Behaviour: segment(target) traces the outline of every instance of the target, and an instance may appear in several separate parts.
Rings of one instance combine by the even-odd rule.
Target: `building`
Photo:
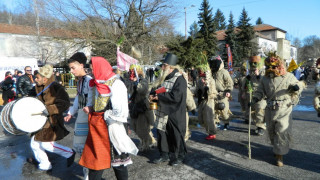
[[[255,25],[254,28],[255,33],[256,37],[252,40],[257,43],[259,47],[258,51],[261,56],[262,57],[266,57],[269,51],[277,51],[277,54],[282,58],[288,63],[293,59],[297,61],[297,48],[291,45],[290,41],[286,39],[286,31],[276,27],[266,24]],[[218,46],[220,47],[224,47],[225,43],[224,41],[226,36],[225,30],[221,30],[216,32],[218,41],[219,41]]]
[[[91,53],[91,47],[81,36],[81,35],[75,32],[61,29],[38,28],[34,27],[17,25],[3,24],[0,23],[0,57],[13,57],[34,58],[38,60],[39,65],[49,63],[54,65],[64,61],[74,53],[78,51],[84,52],[89,57]]]

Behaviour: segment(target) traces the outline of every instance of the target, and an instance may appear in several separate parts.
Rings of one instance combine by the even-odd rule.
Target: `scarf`
[[[97,90],[98,90],[99,94],[109,94],[111,91],[108,85],[105,84],[105,82],[109,80],[111,77],[115,76],[115,73],[113,73],[113,70],[111,66],[107,60],[102,57],[92,57],[92,69],[94,77],[94,79],[91,79],[89,83],[90,88],[91,87],[96,86]]]

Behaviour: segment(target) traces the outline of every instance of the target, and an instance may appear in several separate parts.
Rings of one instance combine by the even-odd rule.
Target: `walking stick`
[[[248,85],[249,97],[249,119],[248,134],[248,154],[250,160],[251,158],[251,123],[252,119],[251,114],[251,109],[252,93],[252,86],[250,81],[248,81]]]

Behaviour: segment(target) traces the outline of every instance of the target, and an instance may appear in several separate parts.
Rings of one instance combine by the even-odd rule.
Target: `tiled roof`
[[[261,34],[260,32],[266,31],[277,30],[281,31],[285,33],[287,32],[279,28],[266,24],[261,24],[259,25],[254,26],[255,33],[256,35],[265,39],[269,39],[269,40],[271,39]],[[219,30],[221,31],[216,31],[216,36],[218,40],[218,41],[222,41],[225,40],[226,35],[225,31],[227,30]],[[236,31],[238,31],[241,29],[235,28]]]
[[[218,41],[221,41],[225,39],[226,35],[225,31],[227,30],[218,30],[220,31],[216,31],[216,37]]]
[[[36,27],[27,26],[17,25],[13,25],[0,23],[0,33],[18,34],[23,35],[37,35],[37,31]],[[40,28],[40,35],[43,36],[55,37],[64,38],[81,38],[81,35],[78,33],[71,31],[60,29],[56,29]]]
[[[267,24],[261,24],[259,25],[254,26],[254,30],[257,31],[261,32],[263,31],[278,30],[283,32],[285,33],[287,32],[277,27],[272,26]]]

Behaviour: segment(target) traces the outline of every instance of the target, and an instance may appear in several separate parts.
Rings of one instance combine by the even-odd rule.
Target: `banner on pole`
[[[119,70],[124,71],[129,71],[130,65],[133,64],[137,64],[138,62],[138,60],[134,59],[134,58],[122,52],[121,52],[119,47],[117,47],[117,68],[118,66]]]
[[[228,62],[227,60],[228,64],[228,69],[229,73],[231,71],[233,71],[232,66],[232,56],[231,49],[229,45],[230,44],[226,44],[227,50]]]

